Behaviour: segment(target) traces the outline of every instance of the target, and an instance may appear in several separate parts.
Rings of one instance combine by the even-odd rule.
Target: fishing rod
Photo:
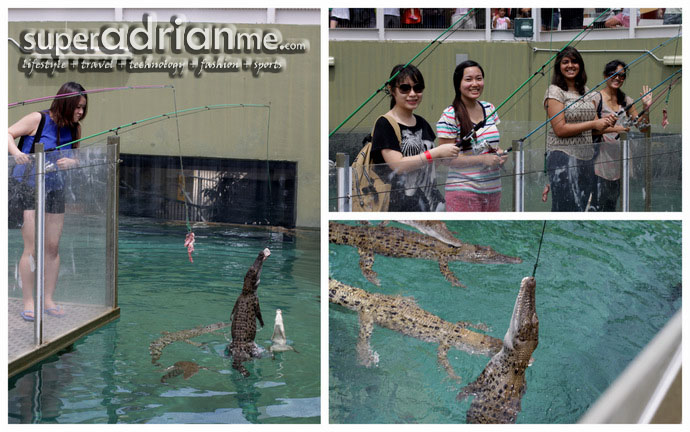
[[[635,100],[628,105],[621,108],[615,115],[619,116],[625,113],[634,105],[642,99],[648,94],[652,92],[657,88],[661,86],[665,80],[659,84],[646,93],[645,93]],[[652,108],[660,98],[664,96],[667,93],[665,92],[654,97],[648,108],[645,108],[639,113],[637,118],[639,119],[642,115],[649,111],[650,113]],[[624,121],[623,125],[627,127],[634,125],[637,119],[631,119]],[[681,78],[677,76],[669,85],[669,91]],[[513,150],[512,147],[510,147],[506,149],[505,148],[504,153],[507,153]],[[644,125],[636,125],[641,128],[646,126]],[[516,140],[521,142],[527,138],[523,138],[522,140]],[[542,136],[541,134],[538,136]]]
[[[359,121],[350,128],[345,134],[351,134],[378,106],[385,98],[381,97],[368,112],[363,115]],[[453,31],[449,33],[431,50],[417,63],[418,68],[443,42],[444,42],[461,27],[456,27]],[[452,27],[456,24],[461,21],[472,12],[468,12],[468,13],[454,23],[449,27]],[[395,77],[400,72],[398,72],[393,76]],[[391,76],[391,81],[393,78]],[[386,83],[384,86],[388,84]]]
[[[472,8],[464,15],[453,23],[444,31],[411,59],[397,72],[392,76],[361,104],[344,120],[332,131],[329,134],[329,138],[334,134],[358,112],[372,99],[378,94],[385,89],[385,88],[392,80],[396,78],[399,73],[408,66],[452,28],[468,16],[469,14],[474,12],[475,8]]]
[[[595,89],[604,82],[610,78],[608,78],[594,88],[578,98],[569,104],[557,113],[544,122],[523,138],[517,141],[523,142],[526,140],[538,130],[547,124],[556,117],[574,104],[581,100]],[[650,93],[657,88],[663,84],[677,74],[683,70],[679,69],[671,75],[662,81],[650,90],[642,95],[636,100],[639,101],[643,97]]]
[[[521,89],[536,76],[543,73],[543,69],[561,52],[586,31],[591,30],[595,22],[610,10],[610,8],[608,8],[603,12],[573,38],[557,52],[553,55],[536,71],[524,82],[515,90],[497,107],[489,114],[484,117],[484,119],[477,123],[467,135],[463,137],[461,142],[468,142],[476,132],[485,125],[487,119],[491,117]]]
[[[135,121],[96,133],[89,136],[68,142],[56,148],[57,149],[79,142],[106,134],[112,132],[118,133],[122,129],[159,119],[167,118],[171,118],[180,114],[187,114],[198,111],[231,108],[270,108],[270,105],[260,104],[217,104],[213,105],[207,105],[169,112]]]
[[[623,126],[629,127],[636,124],[643,115],[649,112],[651,112],[651,108],[661,97],[665,96],[666,92],[662,92],[651,100],[653,101],[648,106],[643,108],[640,112],[637,117],[633,118],[629,118],[624,121]],[[626,114],[628,110],[634,106],[640,100],[650,92],[643,95],[629,104],[621,108],[616,114],[618,116]],[[671,89],[682,77],[677,77],[669,84],[668,88],[669,88],[668,92],[670,93]],[[646,125],[638,125],[638,127],[648,126]]]
[[[680,33],[679,35],[672,37],[661,43],[651,50],[644,53],[635,59],[626,66],[626,68],[616,72],[599,83],[593,88],[575,100],[567,106],[550,118],[541,124],[534,130],[526,136],[519,141],[523,141],[529,138],[530,136],[549,122],[555,117],[560,114],[568,108],[590,94],[600,86],[610,79],[614,77],[631,66],[642,58],[649,54],[655,50],[666,45],[671,41],[680,37]]]
[[[152,89],[167,88],[174,88],[174,85],[165,84],[167,85],[151,85],[129,86],[94,89],[67,93],[55,95],[29,99],[22,101],[10,103],[8,105],[8,109],[14,108],[19,106],[23,106],[48,100],[61,99],[79,95],[126,90]]]

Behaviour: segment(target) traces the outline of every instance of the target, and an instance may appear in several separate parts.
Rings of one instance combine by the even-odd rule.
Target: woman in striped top
[[[500,168],[508,157],[498,146],[500,137],[497,127],[499,120],[494,107],[491,103],[479,100],[484,88],[484,71],[478,63],[468,60],[459,64],[454,71],[453,80],[455,95],[452,105],[445,109],[437,124],[437,134],[440,144],[453,143],[462,149],[457,158],[451,162],[446,188],[446,210],[451,211],[499,211],[501,193]],[[484,121],[484,125],[474,132],[474,126]]]

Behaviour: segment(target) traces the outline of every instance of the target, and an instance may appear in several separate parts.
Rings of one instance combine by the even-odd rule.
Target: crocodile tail
[[[245,377],[251,376],[248,370],[243,366],[241,361],[237,360],[233,360],[233,364],[232,367],[237,370]]]

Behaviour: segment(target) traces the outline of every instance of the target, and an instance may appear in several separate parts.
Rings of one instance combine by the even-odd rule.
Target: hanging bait
[[[193,263],[192,252],[194,252],[194,248],[195,238],[194,232],[189,231],[186,236],[184,245],[187,249],[190,262]]]

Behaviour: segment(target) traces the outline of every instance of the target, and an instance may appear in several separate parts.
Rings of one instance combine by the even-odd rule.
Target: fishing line
[[[66,93],[62,94],[29,99],[22,101],[11,103],[8,104],[8,110],[19,106],[23,106],[48,100],[61,99],[79,95],[127,90],[155,89],[166,88],[175,88],[171,85],[143,85],[139,86],[129,86],[106,88],[88,90]]]
[[[350,130],[345,133],[348,134],[352,134],[357,127],[366,119],[370,116],[373,111],[386,99],[386,95],[385,94],[378,100],[380,101],[376,102],[370,110],[362,116],[362,117]]]
[[[539,261],[541,248],[543,240],[546,223],[546,220],[544,220],[543,225],[541,236],[539,243],[538,253],[537,256],[533,271],[532,277],[534,278],[535,276]]]
[[[462,141],[467,141],[471,139],[473,134],[485,125],[487,119],[490,118],[507,102],[530,81],[537,75],[542,73],[544,68],[562,51],[586,31],[590,31],[593,27],[594,23],[611,9],[608,8],[594,20],[572,39],[556,53],[551,57],[536,71],[524,82],[516,89],[497,107],[490,113],[485,116],[484,119],[475,125],[470,133],[463,137]]]
[[[472,181],[472,179],[468,178],[463,180],[439,183],[424,187],[404,187],[392,189],[390,191],[380,192],[374,192],[377,194],[387,194],[396,192],[420,189],[425,189],[442,186],[453,185],[462,185],[468,182]],[[681,150],[670,150],[651,154],[650,157],[657,156],[667,156],[681,153]],[[363,194],[353,194],[329,198],[329,200],[335,200],[349,198],[350,199],[361,196],[368,196],[372,194],[361,193]],[[536,174],[541,174],[544,172],[540,170],[533,171],[526,171],[520,175],[526,176]],[[632,156],[627,159],[631,161],[647,158],[647,155],[642,155],[638,156]],[[574,169],[578,168],[578,164],[561,168],[549,170],[546,173],[560,169]],[[512,173],[499,176],[502,179],[515,177],[519,174]],[[609,162],[619,162],[624,159],[615,159]],[[592,163],[592,165],[597,165],[606,163],[608,162],[602,162],[600,163]]]
[[[599,87],[607,81],[611,79],[620,73],[624,70],[627,70],[627,66],[626,68],[616,72],[599,83],[593,88],[576,99],[561,110],[553,116],[541,124],[534,130],[527,135],[519,141],[524,141],[528,139],[531,135],[548,123],[554,118],[563,112],[574,104],[578,102],[593,92]],[[646,52],[631,62],[628,66],[629,67],[650,53],[659,48],[665,45],[672,40],[679,36],[675,36],[658,45],[654,48],[648,52]]]
[[[122,129],[159,119],[166,117],[169,119],[174,115],[193,113],[199,111],[230,108],[270,108],[270,105],[258,104],[216,104],[214,105],[206,105],[190,108],[165,113],[131,122],[96,133],[83,138],[71,141],[56,148],[60,148],[72,144],[100,136],[112,132],[118,133]]]
[[[445,38],[436,45],[433,49],[426,54],[426,56],[421,59],[417,65],[418,66],[422,64],[435,50],[453,34],[459,30],[461,26],[459,26],[453,30],[445,36]],[[449,29],[453,27],[471,14],[473,14],[475,9],[473,8],[465,14],[465,15],[450,26]]]
[[[637,119],[638,119],[647,112],[651,113],[653,107],[660,98],[664,96],[665,93],[670,94],[672,87],[679,82],[682,77],[677,77],[669,84],[668,88],[668,92],[663,92],[658,95],[652,99],[652,101],[648,107],[642,109],[638,115]],[[617,114],[618,115],[625,113],[631,108],[645,96],[653,91],[654,89],[649,90],[649,91],[632,102],[619,110]],[[668,97],[666,100],[668,104]],[[635,120],[634,118],[630,120]],[[679,72],[680,70],[676,71]]]
[[[395,79],[400,72],[414,61],[432,45],[445,34],[454,26],[475,10],[475,8],[472,8],[464,15],[456,21],[418,53],[410,60],[397,72],[387,80],[371,95],[349,115],[333,130],[329,134],[329,138],[334,134],[359,111],[372,99],[379,93],[384,90],[387,85],[394,79]]]

